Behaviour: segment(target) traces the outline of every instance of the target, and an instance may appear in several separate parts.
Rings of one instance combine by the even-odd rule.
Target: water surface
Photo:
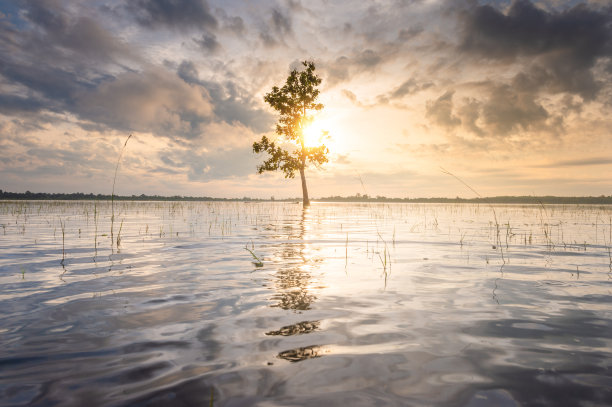
[[[612,403],[612,208],[596,206],[559,206],[396,204],[314,204],[307,210],[289,203],[124,202],[46,202],[0,202],[0,406],[122,406],[211,405],[219,406],[426,405],[446,406],[523,405],[608,405]]]

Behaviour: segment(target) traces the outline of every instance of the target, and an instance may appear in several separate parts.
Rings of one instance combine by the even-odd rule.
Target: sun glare
[[[323,115],[319,115],[310,124],[303,129],[304,141],[305,147],[316,147],[322,145],[326,146],[332,156],[336,154],[346,154],[348,146],[346,142],[345,133],[343,130],[343,123],[336,118]]]
[[[319,146],[323,144],[328,145],[329,138],[328,134],[329,130],[325,128],[323,122],[315,120],[315,121],[308,125],[303,131],[304,139],[304,143],[306,147],[314,147]]]

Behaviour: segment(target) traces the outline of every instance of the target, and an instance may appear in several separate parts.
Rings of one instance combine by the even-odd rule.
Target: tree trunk
[[[310,201],[309,199],[306,181],[304,167],[304,165],[302,165],[299,170],[300,172],[301,180],[302,184],[303,200],[303,206],[305,207],[310,205]]]

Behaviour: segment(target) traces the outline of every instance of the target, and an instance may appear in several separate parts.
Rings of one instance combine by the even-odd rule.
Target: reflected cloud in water
[[[591,207],[546,207],[547,229],[542,227],[543,207],[495,206],[508,234],[503,261],[490,244],[496,240],[489,207],[466,205],[315,204],[305,213],[298,205],[279,203],[119,203],[126,220],[122,233],[121,254],[111,252],[110,244],[95,245],[110,227],[111,211],[106,204],[9,203],[0,214],[0,223],[6,224],[7,235],[1,233],[0,322],[4,353],[0,358],[0,405],[124,406],[208,405],[214,396],[214,405],[440,405],[609,405],[612,399],[609,255],[610,210]],[[61,217],[74,227],[66,235],[66,272],[61,281],[62,237],[54,232]],[[384,238],[392,255],[393,269],[386,292],[380,274],[384,257]],[[265,262],[265,267],[250,267],[251,256],[244,250],[246,241]],[[97,224],[94,211],[103,210]],[[563,240],[583,243],[565,245]]]

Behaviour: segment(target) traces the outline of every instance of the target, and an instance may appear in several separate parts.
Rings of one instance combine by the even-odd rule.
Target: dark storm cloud
[[[455,89],[463,89],[455,99],[448,92],[436,100],[430,100],[427,105],[427,117],[431,122],[448,129],[461,128],[480,137],[504,137],[519,133],[557,136],[565,131],[564,112],[580,113],[583,104],[594,101],[609,82],[599,67],[609,65],[612,54],[612,8],[582,4],[569,8],[543,9],[526,0],[516,0],[503,12],[500,5],[476,5],[472,2],[464,3],[460,12],[461,22],[457,59],[463,66],[480,65],[489,67],[491,73],[488,79],[479,83],[455,83]],[[550,103],[551,95],[562,95],[562,100],[555,106]],[[494,70],[516,72],[511,76],[497,74]],[[549,103],[544,107],[545,99]]]
[[[479,57],[509,63],[516,61],[520,57],[530,57],[534,62],[522,74],[521,80],[539,88],[543,88],[551,92],[569,92],[579,94],[586,100],[594,99],[602,84],[594,77],[592,70],[598,60],[612,56],[612,7],[596,8],[583,3],[569,9],[559,12],[542,10],[527,0],[516,0],[505,13],[490,5],[479,6],[463,11],[464,30],[460,50]]]
[[[69,110],[75,106],[76,96],[79,92],[94,88],[100,83],[113,77],[104,72],[104,68],[122,60],[136,60],[126,45],[116,39],[106,31],[93,19],[72,15],[52,1],[24,1],[21,16],[25,19],[17,26],[4,24],[0,26],[0,36],[3,40],[0,44],[0,75],[11,84],[12,92],[7,90],[3,102],[3,111],[11,111],[39,109],[44,105],[47,110],[56,111]]]
[[[131,0],[126,3],[126,8],[134,17],[139,24],[145,27],[153,29],[163,27],[174,29],[180,31],[190,29],[212,29],[217,28],[218,24],[217,20],[211,12],[206,0]]]
[[[570,9],[559,13],[546,11],[537,7],[528,0],[515,0],[505,14],[490,5],[476,6],[466,17],[465,35],[462,46],[464,50],[472,51],[491,58],[514,58],[522,54],[537,55],[557,50],[568,49],[591,60],[609,51],[610,29],[607,25],[610,21],[610,11],[590,9],[586,4],[581,4]]]

